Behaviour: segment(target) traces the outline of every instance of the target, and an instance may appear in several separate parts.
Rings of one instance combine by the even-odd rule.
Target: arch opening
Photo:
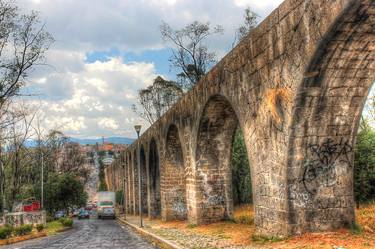
[[[196,169],[198,209],[198,216],[197,223],[209,223],[233,217],[233,192],[231,158],[232,160],[232,147],[236,132],[239,126],[239,122],[235,112],[229,102],[223,96],[215,95],[208,100],[202,114],[198,132],[196,154]],[[249,163],[246,167],[250,168]]]
[[[164,166],[163,171],[163,181],[162,185],[164,196],[163,194],[163,199],[164,207],[162,216],[164,220],[185,220],[187,217],[186,194],[186,180],[182,149],[178,131],[178,129],[175,125],[171,125],[168,130],[166,140],[166,149]]]
[[[234,208],[239,207],[253,203],[252,192],[251,177],[250,164],[248,159],[246,146],[241,128],[238,126],[235,131],[232,144],[231,159],[232,190],[233,202]],[[251,208],[250,206],[246,208]]]
[[[149,173],[150,195],[150,211],[149,213],[152,218],[155,217],[159,217],[161,214],[161,198],[160,179],[159,156],[159,155],[155,139],[152,139],[149,146]]]
[[[373,83],[372,88],[365,104],[358,130],[356,136],[356,140],[354,148],[354,196],[355,204],[358,210],[363,205],[374,203],[375,199],[375,128],[375,87]]]

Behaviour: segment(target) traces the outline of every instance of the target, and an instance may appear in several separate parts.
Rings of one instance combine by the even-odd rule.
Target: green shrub
[[[44,224],[37,224],[36,227],[37,231],[39,232],[43,231],[45,227]]]
[[[20,236],[30,234],[32,231],[33,226],[28,224],[24,224],[26,225],[22,225],[19,227],[15,227],[13,231],[13,232],[15,236]]]
[[[73,220],[69,218],[60,218],[59,220],[63,226],[68,227],[72,227],[73,223]]]
[[[9,238],[13,231],[13,227],[9,225],[4,225],[6,226],[0,227],[0,239],[5,239]]]

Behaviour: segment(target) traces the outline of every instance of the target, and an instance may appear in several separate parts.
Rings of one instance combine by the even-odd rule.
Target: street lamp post
[[[44,206],[44,155],[42,150],[41,152],[41,210],[43,210]]]
[[[137,160],[138,178],[138,196],[139,198],[138,203],[139,207],[140,223],[140,227],[143,227],[142,208],[142,201],[141,184],[141,180],[140,163],[140,155],[139,140],[139,136],[141,128],[141,125],[135,125],[134,127],[137,133]]]
[[[124,217],[126,220],[127,212],[127,206],[126,193],[127,195],[126,190],[126,179],[124,176],[123,183],[123,205],[124,213]]]

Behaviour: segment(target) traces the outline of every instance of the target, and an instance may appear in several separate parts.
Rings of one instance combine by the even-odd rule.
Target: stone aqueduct
[[[321,231],[351,226],[355,220],[353,194],[353,147],[362,110],[369,91],[375,79],[375,0],[286,0],[275,10],[245,39],[212,68],[193,89],[186,94],[161,118],[142,134],[139,140],[134,142],[118,160],[106,169],[106,178],[112,191],[125,187],[127,213],[138,214],[138,200],[137,143],[140,147],[142,211],[150,217],[160,216],[163,220],[184,219],[196,224],[213,222],[231,217],[233,209],[230,163],[232,138],[237,125],[241,128],[244,136],[251,168],[255,221],[258,234],[283,236],[309,231]]]

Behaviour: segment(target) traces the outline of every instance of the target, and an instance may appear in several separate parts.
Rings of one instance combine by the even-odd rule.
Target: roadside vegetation
[[[11,243],[13,243],[24,240],[29,239],[35,238],[43,236],[52,235],[65,230],[73,226],[73,220],[69,218],[61,218],[59,219],[50,221],[46,223],[46,225],[42,224],[32,225],[27,224],[16,227],[11,226],[7,225],[0,227],[0,245]]]

